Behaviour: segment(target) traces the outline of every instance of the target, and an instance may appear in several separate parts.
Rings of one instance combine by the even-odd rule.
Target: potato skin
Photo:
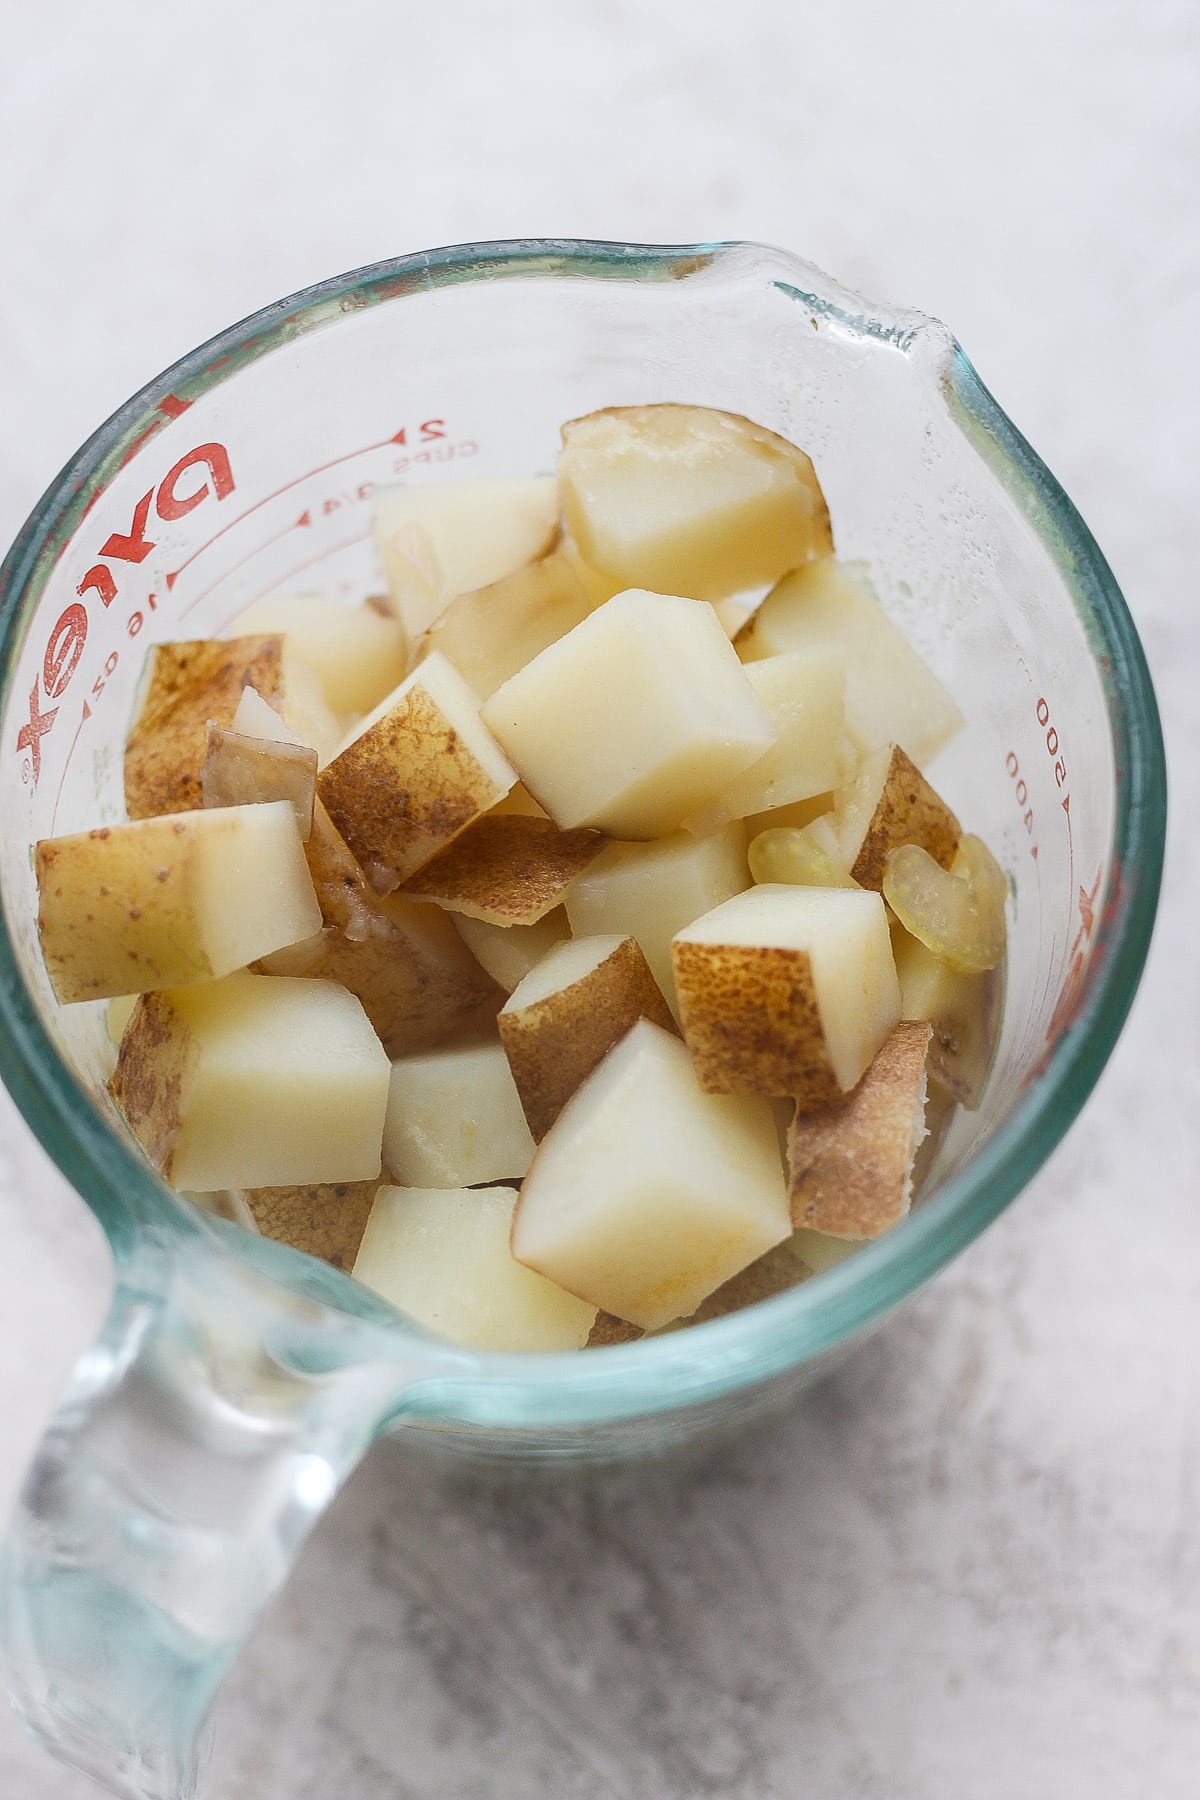
[[[196,809],[203,805],[202,779],[208,748],[208,723],[230,727],[245,685],[251,685],[278,711],[284,698],[284,638],[278,634],[223,640],[209,639],[158,644],[149,652],[147,686],[126,745],[124,771],[126,809],[131,819]]]

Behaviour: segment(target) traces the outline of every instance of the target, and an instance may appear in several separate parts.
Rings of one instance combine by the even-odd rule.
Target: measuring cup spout
[[[121,1272],[103,1334],[80,1363],[25,1484],[0,1560],[0,1630],[18,1710],[36,1737],[124,1800],[193,1800],[207,1736],[206,1723],[221,1678],[285,1576],[312,1526],[382,1426],[404,1408],[404,1392],[440,1351],[387,1325],[373,1330],[270,1284],[216,1239],[197,1236],[186,1259],[145,1244]],[[289,1353],[306,1344],[307,1368]]]

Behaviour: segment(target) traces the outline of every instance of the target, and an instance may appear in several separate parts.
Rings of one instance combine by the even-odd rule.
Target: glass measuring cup
[[[173,1800],[193,1792],[198,1739],[218,1682],[323,1506],[375,1436],[392,1429],[474,1461],[590,1461],[659,1450],[777,1403],[888,1313],[991,1220],[1043,1161],[1085,1098],[1118,1033],[1146,953],[1161,865],[1165,781],[1156,711],[1136,636],[1099,552],[1060,489],[995,406],[947,332],[916,314],[875,309],[799,260],[753,246],[671,248],[524,242],[404,258],[320,285],[228,331],[152,383],[100,431],[50,489],[11,552],[0,582],[0,884],[0,1062],[26,1118],[99,1217],[114,1247],[117,1287],[102,1338],[81,1364],[27,1483],[0,1568],[0,1604],[10,1681],[27,1721],[57,1752],[126,1796]],[[571,1357],[486,1356],[430,1341],[337,1272],[201,1215],[163,1187],[118,1128],[101,1089],[112,1060],[100,1008],[55,1008],[36,944],[31,841],[121,816],[121,746],[145,649],[154,640],[216,634],[259,594],[309,587],[355,599],[378,584],[369,535],[373,483],[535,473],[550,466],[561,421],[605,404],[670,399],[741,411],[810,450],[830,503],[840,555],[868,562],[882,600],[961,701],[970,725],[933,772],[950,805],[1000,853],[1013,887],[1007,997],[999,1050],[981,1109],[958,1117],[933,1171],[937,1190],[900,1229],[805,1287],[733,1317],[658,1340]]]

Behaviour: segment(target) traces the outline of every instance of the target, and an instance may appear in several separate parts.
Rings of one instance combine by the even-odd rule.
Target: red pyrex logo
[[[76,589],[81,598],[65,609],[50,631],[44,651],[40,679],[35,678],[29,697],[29,718],[17,734],[17,753],[28,752],[30,778],[35,785],[41,773],[41,740],[51,731],[58,713],[58,705],[73,678],[87,640],[90,619],[84,600],[94,594],[106,610],[119,595],[120,583],[110,564],[141,565],[155,548],[155,540],[147,535],[152,506],[159,519],[168,523],[184,517],[210,497],[221,501],[234,491],[235,484],[226,447],[214,442],[198,446],[177,461],[160,483],[136,502],[128,532],[112,532],[100,547],[99,559],[87,572]]]

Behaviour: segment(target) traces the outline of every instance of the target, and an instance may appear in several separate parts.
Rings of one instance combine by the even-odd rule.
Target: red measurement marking
[[[250,599],[240,604],[234,617],[263,598],[281,588],[298,574],[331,556],[370,539],[372,532],[368,530],[342,540],[315,553],[270,582]]]
[[[92,715],[90,707],[85,699],[83,704],[81,717],[70,746],[67,751],[64,766],[52,812],[50,826],[50,835],[54,836],[57,820],[57,816],[68,772],[84,725]]]
[[[214,589],[266,549],[279,542],[297,528],[308,526],[312,522],[307,511],[281,531],[260,543],[234,564],[204,590],[195,596],[180,611],[180,617],[184,617],[212,593]]]
[[[165,396],[158,404],[158,411],[170,419],[175,419],[181,416],[191,405],[191,401],[177,396],[173,393]]]
[[[359,456],[370,453],[396,443],[405,443],[406,426],[387,438],[356,449],[315,467],[277,488],[228,522],[209,539],[200,545],[177,569],[166,576],[168,589],[172,589],[178,579],[192,563],[231,529],[274,499],[315,476]]]

